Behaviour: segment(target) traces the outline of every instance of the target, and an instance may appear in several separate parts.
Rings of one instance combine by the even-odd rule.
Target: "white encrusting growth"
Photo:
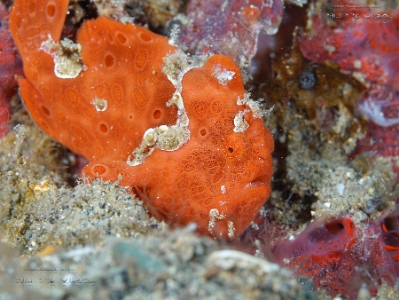
[[[233,71],[229,71],[224,68],[221,67],[219,63],[218,65],[214,66],[214,67],[211,74],[213,77],[217,79],[220,84],[225,86],[226,85],[234,78],[235,72]]]
[[[244,105],[248,106],[251,110],[253,114],[254,118],[261,118],[262,116],[262,111],[260,107],[259,103],[251,99],[251,94],[247,92],[247,93],[244,94],[244,98],[242,99],[239,97],[237,100],[237,104],[240,105]]]
[[[96,110],[96,111],[101,112],[106,111],[108,107],[108,103],[107,100],[99,98],[96,98],[90,103],[93,104]]]
[[[234,238],[234,234],[236,229],[235,230],[234,223],[231,221],[227,221],[228,233],[228,237],[232,239]]]
[[[167,151],[174,151],[180,148],[189,138],[189,134],[184,127],[162,125],[157,127],[148,129],[144,134],[143,139],[141,145],[132,152],[134,158],[128,158],[127,163],[131,166],[136,166],[142,163],[154,150],[156,148]]]
[[[188,57],[185,53],[178,49],[164,58],[164,65],[162,70],[176,89],[170,100],[166,104],[166,108],[175,105],[177,108],[177,123],[171,126],[163,125],[154,128],[150,128],[144,133],[141,145],[132,151],[132,155],[128,157],[127,164],[131,166],[136,166],[144,162],[145,160],[156,148],[167,151],[174,151],[182,147],[190,139],[189,122],[183,99],[181,95],[182,89],[182,80],[185,74],[190,70],[194,68],[202,67],[207,57],[205,56],[200,56]]]
[[[213,230],[213,229],[215,226],[217,221],[219,220],[223,220],[225,217],[225,215],[219,213],[218,209],[214,208],[215,209],[210,209],[209,213],[209,217],[208,230],[211,234]]]
[[[59,78],[75,78],[79,75],[82,70],[85,70],[82,60],[80,52],[81,52],[81,45],[77,43],[74,43],[70,40],[66,38],[58,43],[55,42],[49,34],[48,39],[41,44],[41,50],[48,54],[52,56],[54,63],[54,74]]]
[[[234,119],[234,123],[235,127],[233,130],[235,132],[244,132],[249,128],[249,124],[248,123],[244,118],[245,114],[249,112],[249,110],[245,110],[243,111],[239,111],[236,115]]]
[[[244,93],[244,97],[242,98],[238,97],[237,101],[237,105],[246,107],[243,111],[239,111],[236,115],[234,119],[234,126],[235,124],[234,132],[244,132],[249,128],[249,124],[248,123],[245,119],[245,114],[252,112],[252,116],[255,118],[261,118],[265,115],[269,113],[273,108],[269,110],[262,110],[259,103],[251,99],[251,94],[249,93]]]

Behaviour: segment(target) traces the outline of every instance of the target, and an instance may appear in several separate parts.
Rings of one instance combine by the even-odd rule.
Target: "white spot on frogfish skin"
[[[218,80],[218,82],[222,85],[226,85],[234,78],[235,72],[233,71],[229,71],[225,69],[221,68],[220,63],[213,68],[211,75]]]
[[[221,187],[221,192],[222,194],[226,194],[226,188],[223,184]]]

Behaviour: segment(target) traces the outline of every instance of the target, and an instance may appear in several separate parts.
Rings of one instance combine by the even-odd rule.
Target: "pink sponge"
[[[317,221],[310,224],[298,237],[293,240],[287,240],[282,242],[274,247],[273,251],[277,262],[282,263],[287,259],[291,261],[317,259],[329,254],[342,252],[351,245],[353,244],[357,237],[356,228],[353,222],[350,218],[342,218],[325,222]]]
[[[0,139],[8,132],[9,120],[11,113],[10,99],[15,94],[17,86],[17,82],[14,75],[22,75],[22,66],[14,48],[15,48],[12,38],[9,31],[8,22],[8,11],[4,4],[0,1],[0,83],[1,81],[0,90]]]
[[[339,295],[351,299],[356,299],[360,288],[365,284],[372,295],[376,295],[379,286],[384,279],[389,285],[393,286],[399,276],[399,204],[383,213],[380,218],[370,224],[360,224],[356,226],[350,217],[344,217],[332,220],[319,220],[312,223],[300,234],[294,240],[286,240],[273,245],[272,249],[276,262],[290,268],[297,274],[308,278],[313,281],[315,288],[322,288],[332,297]]]

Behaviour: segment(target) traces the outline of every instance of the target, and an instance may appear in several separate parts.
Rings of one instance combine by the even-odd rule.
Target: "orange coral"
[[[233,239],[244,231],[269,196],[272,171],[271,153],[274,141],[258,115],[251,110],[252,104],[245,93],[240,72],[232,60],[220,55],[212,56],[204,62],[186,56],[165,38],[138,26],[119,23],[103,17],[84,23],[77,35],[77,44],[67,41],[59,41],[68,5],[68,0],[30,1],[16,0],[10,19],[10,29],[23,59],[26,79],[19,79],[21,96],[32,117],[43,130],[73,151],[86,157],[90,163],[82,170],[85,176],[118,182],[123,186],[128,186],[141,198],[152,215],[171,224],[184,225],[190,222],[197,222],[199,232]]]

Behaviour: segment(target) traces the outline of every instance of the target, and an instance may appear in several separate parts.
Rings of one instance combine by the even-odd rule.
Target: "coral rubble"
[[[380,285],[384,283],[394,287],[397,281],[397,267],[396,250],[397,230],[395,201],[398,196],[396,184],[396,125],[384,123],[393,121],[397,116],[397,26],[397,8],[389,12],[390,19],[385,22],[367,19],[363,15],[374,16],[383,14],[372,14],[365,8],[361,19],[349,20],[354,14],[344,10],[359,3],[335,1],[327,5],[320,1],[308,8],[309,18],[307,31],[295,31],[293,50],[283,57],[274,57],[273,76],[266,81],[263,89],[269,105],[274,104],[274,116],[264,121],[276,123],[269,126],[278,140],[276,148],[281,154],[278,163],[276,176],[282,179],[276,187],[268,203],[272,208],[267,212],[271,223],[262,227],[285,238],[278,238],[272,251],[280,264],[288,266],[298,274],[311,281],[315,288],[321,288],[331,296],[355,299],[365,290],[370,297],[378,295]],[[288,211],[296,213],[283,218]],[[368,111],[365,117],[365,107]]]
[[[71,249],[77,245],[100,245],[103,241],[105,236],[136,237],[147,234],[151,231],[164,230],[167,226],[150,217],[140,201],[124,189],[113,184],[106,184],[96,180],[90,185],[81,183],[72,188],[66,184],[70,178],[66,170],[73,167],[73,161],[61,153],[66,151],[56,145],[52,139],[42,133],[31,124],[17,126],[4,138],[0,151],[1,158],[0,181],[6,183],[0,191],[1,204],[0,209],[0,223],[2,241],[6,241],[28,255],[34,255],[48,247],[53,246],[64,249]],[[23,122],[23,118],[19,118],[19,122]],[[60,162],[66,160],[65,165]]]
[[[349,74],[363,84],[364,90],[356,106],[357,113],[370,120],[365,139],[358,142],[356,153],[373,153],[377,156],[396,158],[399,152],[396,140],[392,140],[392,136],[396,135],[398,131],[399,93],[398,85],[399,79],[399,58],[397,54],[399,50],[399,12],[398,8],[386,9],[384,5],[360,5],[355,1],[333,1],[326,7],[320,7],[325,13],[325,18],[316,12],[321,5],[317,6],[311,15],[310,20],[311,29],[308,30],[308,34],[300,44],[301,51],[307,59],[320,63],[336,64],[339,68],[341,73]],[[345,7],[351,8],[346,12]]]
[[[3,252],[0,261],[8,273],[0,273],[0,294],[1,298],[24,299],[63,299],[67,298],[84,299],[173,299],[204,299],[208,298],[223,299],[278,299],[297,300],[316,299],[312,293],[304,291],[300,283],[295,280],[287,270],[280,269],[277,265],[241,252],[230,250],[218,250],[216,242],[207,238],[195,236],[189,228],[170,233],[154,235],[146,238],[140,237],[133,240],[107,239],[102,248],[91,246],[81,247],[68,251],[59,250],[39,257],[31,257],[20,262],[20,258],[15,256],[12,250],[1,245]]]

